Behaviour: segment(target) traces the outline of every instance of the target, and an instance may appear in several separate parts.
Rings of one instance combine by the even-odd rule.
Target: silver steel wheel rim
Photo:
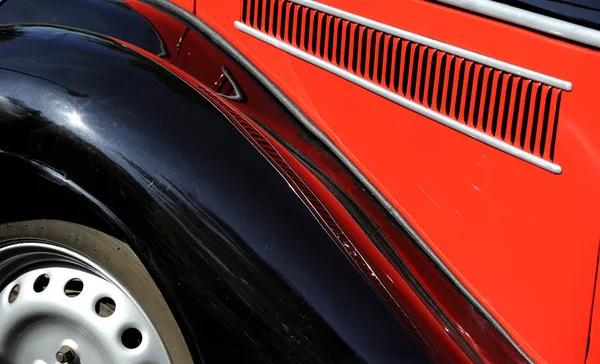
[[[11,277],[9,281],[0,282],[0,362],[16,363],[53,364],[57,363],[56,353],[64,346],[72,349],[77,358],[70,363],[171,363],[169,356],[157,331],[146,314],[130,293],[116,279],[100,266],[80,254],[64,248],[31,239],[27,242],[19,243],[0,248],[0,278]],[[84,283],[81,292],[66,290],[74,278]],[[114,301],[114,311],[105,309],[112,306],[110,300]],[[46,287],[41,289],[44,285],[46,275],[48,279]],[[18,285],[19,289],[15,296],[14,288]]]

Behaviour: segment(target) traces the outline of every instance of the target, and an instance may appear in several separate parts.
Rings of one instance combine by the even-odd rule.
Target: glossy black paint
[[[0,189],[5,197],[0,214],[0,222],[38,218],[55,218],[82,223],[107,231],[131,244],[159,285],[181,326],[196,362],[375,362],[417,362],[425,359],[406,331],[334,243],[278,173],[206,98],[162,67],[110,40],[71,30],[45,26],[0,26]]]
[[[596,0],[507,0],[494,0],[527,10],[585,26],[596,29],[600,29],[600,3]]]
[[[158,56],[167,56],[167,51],[163,41],[152,24],[141,15],[133,10],[122,0],[71,0],[67,1],[61,0],[2,0],[0,4],[0,24],[48,24],[80,29],[84,29],[88,31],[111,36],[136,45]]]

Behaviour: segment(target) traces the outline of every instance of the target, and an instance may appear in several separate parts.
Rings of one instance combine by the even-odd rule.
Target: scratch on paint
[[[437,194],[437,196],[445,202],[449,202],[448,201],[439,191],[435,193]]]
[[[421,186],[418,186],[418,187],[423,193],[435,206],[440,207],[424,190]]]
[[[491,200],[487,194],[483,191],[476,185],[470,181],[469,180],[465,180],[473,189],[485,197],[486,199]]]

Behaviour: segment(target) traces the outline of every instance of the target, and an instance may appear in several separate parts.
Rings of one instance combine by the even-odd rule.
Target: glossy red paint
[[[177,57],[180,51],[181,42],[186,28],[183,24],[173,22],[171,18],[162,12],[146,4],[136,1],[125,0],[128,6],[144,16],[152,25],[160,35],[165,45],[167,52],[166,56],[161,58],[172,63]],[[187,4],[178,4],[182,6]]]
[[[194,13],[194,11],[196,7],[196,0],[171,0],[171,1],[179,6],[184,9],[192,13]]]
[[[586,364],[593,364],[600,363],[600,310],[598,310],[598,304],[600,301],[600,286],[598,286],[598,278],[600,278],[600,272],[597,265],[596,280],[594,298],[594,307],[590,320],[590,338],[588,342],[586,356],[585,360]],[[600,247],[599,245],[598,254],[598,262],[600,265]]]
[[[600,129],[596,126],[595,89],[600,77],[594,70],[600,59],[597,51],[438,4],[416,0],[377,3],[354,0],[329,0],[324,3],[377,21],[569,81],[573,84],[573,91],[562,92],[554,162],[562,166],[563,174],[555,175],[460,134],[236,30],[232,23],[240,18],[241,0],[214,1],[197,0],[196,14],[229,40],[286,93],[364,173],[409,222],[453,272],[501,323],[534,360],[542,362],[580,362],[585,360],[597,259],[599,214],[594,208],[599,202],[600,161],[597,149],[600,142]],[[500,76],[493,74],[491,82],[500,83]],[[548,90],[543,88],[539,95],[548,97]],[[551,94],[551,103],[559,97]]]
[[[598,308],[598,304],[600,301],[600,287],[598,284],[600,276],[600,271],[598,265],[597,267],[594,300],[594,308],[591,315],[590,322],[590,337],[587,345],[586,360],[586,364],[593,364],[600,363],[600,311]],[[600,245],[599,243],[598,258],[598,263],[600,266]]]

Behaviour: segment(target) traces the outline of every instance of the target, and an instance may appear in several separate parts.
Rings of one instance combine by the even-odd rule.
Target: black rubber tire
[[[142,263],[128,245],[114,238],[99,231],[77,224],[54,220],[34,220],[0,225],[0,247],[17,243],[31,238],[44,239],[46,243],[57,245],[74,251],[92,260],[104,268],[120,281],[135,298],[150,318],[160,335],[170,356],[173,363],[180,364],[194,363],[192,359],[182,334],[170,310],[161,293]]]

